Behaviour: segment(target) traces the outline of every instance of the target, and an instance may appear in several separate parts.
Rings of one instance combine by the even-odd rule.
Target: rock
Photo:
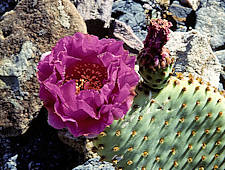
[[[218,50],[220,51],[216,51],[215,54],[219,60],[219,61],[224,68],[225,66],[225,50]]]
[[[219,83],[219,79],[221,70],[221,65],[212,50],[208,41],[208,37],[203,35],[197,31],[193,30],[194,31],[186,32],[172,32],[170,35],[170,39],[166,45],[166,46],[171,52],[171,56],[175,57],[176,58],[175,69],[176,72],[180,72],[184,73],[187,77],[189,73],[190,73],[196,77],[200,77],[206,82],[210,82],[210,84],[216,87],[218,87]]]
[[[192,10],[193,9],[187,8],[186,8],[182,6],[176,1],[175,1],[170,5],[169,10],[169,11],[173,13],[173,15],[177,18],[181,18],[179,19],[178,20],[178,21],[185,20],[185,19]]]
[[[215,2],[220,4],[221,7],[225,7],[225,3],[224,5],[223,0],[212,0],[214,1],[210,0],[212,1],[208,0],[200,0],[200,4],[199,7],[206,7],[210,5],[212,3],[210,2]]]
[[[73,1],[77,9],[86,22],[89,20],[99,20],[103,22],[105,28],[110,26],[111,13],[113,2],[113,0],[70,0]]]
[[[221,51],[216,51],[215,54],[219,60],[219,62],[220,62],[222,66],[222,70],[220,79],[222,79],[220,81],[222,85],[221,89],[224,89],[225,87],[225,50],[219,50]]]
[[[5,163],[4,168],[6,170],[17,170],[17,166],[16,159],[17,161],[18,154],[15,155],[9,158],[7,162]]]
[[[123,22],[131,27],[135,34],[142,40],[144,40],[146,35],[147,35],[147,30],[146,25],[145,14],[144,9],[140,3],[132,1],[132,0],[127,1],[125,0],[122,0],[114,2],[112,10],[112,17],[119,20],[119,21]]]
[[[181,6],[178,1],[174,1],[169,7],[167,12],[167,16],[168,20],[172,22],[173,24],[172,28],[171,29],[175,31],[175,30],[178,31],[186,32],[193,23],[193,21],[191,21],[190,25],[188,22],[190,17],[188,16],[192,15],[192,9],[185,7]]]
[[[6,12],[12,10],[16,5],[18,0],[3,0],[5,1],[0,1],[0,17]]]
[[[126,25],[125,23],[118,20],[115,20],[114,25],[113,23],[114,27],[113,36],[118,39],[124,41],[130,52],[131,51],[137,53],[141,50],[144,46],[142,42],[134,33],[130,26]]]
[[[209,36],[211,38],[210,43],[213,49],[217,49],[223,47],[225,43],[225,24],[224,26],[225,20],[225,1],[223,0],[214,0],[212,1],[208,1],[202,4],[202,7],[196,12],[197,16],[196,24],[195,29],[197,29],[201,34],[205,34]]]
[[[101,162],[100,163],[99,158],[95,158],[91,159],[84,163],[84,164],[77,167],[71,170],[115,170],[115,169],[112,165],[111,163],[105,162]]]
[[[55,1],[49,0],[41,0],[37,1],[29,0],[21,0],[13,11],[5,13],[0,21],[0,114],[0,135],[5,137],[8,136],[14,136],[22,134],[27,130],[31,121],[38,113],[42,105],[39,99],[39,85],[36,76],[36,66],[42,53],[51,50],[51,49],[59,39],[67,35],[72,35],[78,31],[86,33],[86,25],[74,6],[69,0],[59,0]]]
[[[127,13],[125,14],[120,17],[121,22],[122,21],[125,21],[126,24],[133,28],[136,26],[137,26],[137,22],[135,17],[136,16],[131,13]],[[139,22],[140,24],[140,19],[142,18],[139,18]],[[138,32],[138,29],[137,30]]]
[[[148,18],[161,18],[162,16],[166,11],[166,10],[171,2],[169,0],[123,0],[119,0],[114,2],[112,10],[112,18],[117,19],[122,22],[123,22],[131,27],[137,37],[141,39],[143,41],[145,38],[147,34],[147,28]]]
[[[61,141],[66,144],[75,149],[75,150],[81,152],[79,153],[84,153],[86,152],[86,148],[85,147],[86,141],[85,137],[75,137],[66,129],[62,129],[58,131],[58,136]]]
[[[57,134],[57,130],[53,128],[48,124],[47,119],[47,109],[42,108],[39,115],[32,120],[30,127],[26,133],[22,135],[13,137],[4,137],[4,138],[0,136],[0,170],[11,170],[16,167],[19,170],[70,170],[79,165],[85,163],[84,153],[79,153],[72,148],[62,143],[59,139]]]
[[[151,5],[150,5],[147,3],[146,2],[143,6],[144,9],[147,10],[151,10],[152,9]]]
[[[170,0],[157,0],[155,1],[166,8],[168,8],[168,7],[170,4]]]
[[[86,159],[90,159],[98,157],[98,154],[97,153],[93,151],[94,146],[93,141],[92,139],[86,139],[86,146],[85,144],[86,150],[85,157]]]
[[[83,137],[74,137],[67,129],[63,129],[58,131],[58,136],[61,141],[65,144],[71,147],[76,151],[81,154],[84,154],[86,158],[87,159],[96,158],[98,155],[92,151],[92,149],[94,146],[91,139],[88,139],[82,136]]]
[[[0,137],[0,167],[4,167],[8,165],[6,165],[8,161],[9,160],[11,160],[9,159],[15,155],[13,153],[12,155],[11,145],[11,141],[9,139],[5,138],[1,138],[1,135]]]
[[[187,6],[191,8],[195,11],[197,10],[200,4],[200,1],[202,0],[180,0],[180,3],[185,6]]]

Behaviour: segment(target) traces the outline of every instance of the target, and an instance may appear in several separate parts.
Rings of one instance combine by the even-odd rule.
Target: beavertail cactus
[[[139,66],[140,68],[139,72],[148,86],[154,89],[159,89],[163,88],[166,84],[170,74],[172,73],[172,69],[174,61],[174,60],[175,59],[170,57],[169,50],[165,47],[164,46],[169,39],[169,37],[168,36],[170,32],[169,28],[173,25],[171,23],[161,19],[152,19],[148,27],[148,34],[144,42],[144,48],[141,52],[138,57]]]
[[[95,145],[99,155],[101,155],[102,160],[111,161],[118,169],[125,170],[152,170],[163,169],[167,170],[175,168],[182,170],[201,169],[225,169],[224,157],[225,153],[225,102],[224,97],[214,88],[202,83],[201,79],[196,80],[191,76],[188,78],[184,78],[179,74],[178,78],[172,76],[164,89],[163,88],[155,98],[151,98],[143,92],[141,88],[137,88],[137,94],[132,107],[123,119],[114,121],[112,125],[104,130],[95,141]]]

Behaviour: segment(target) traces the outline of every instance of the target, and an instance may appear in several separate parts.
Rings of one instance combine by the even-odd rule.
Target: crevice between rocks
[[[112,31],[111,30],[111,24],[109,28],[104,28],[105,22],[99,19],[89,19],[91,20],[86,20],[85,22],[87,26],[88,29],[87,30],[88,33],[91,34],[98,36],[100,39],[110,35]]]
[[[215,51],[225,50],[225,43],[221,46],[217,47],[212,50]]]
[[[18,0],[10,0],[7,2],[6,2],[3,0],[4,1],[0,1],[0,7],[2,7],[2,9],[4,9],[5,6],[5,10],[3,10],[0,9],[0,19],[2,15],[7,12],[14,9],[16,6],[18,2]]]
[[[0,80],[1,80],[8,86],[9,86],[14,93],[18,93],[20,90],[19,82],[18,77],[14,76],[0,76]]]

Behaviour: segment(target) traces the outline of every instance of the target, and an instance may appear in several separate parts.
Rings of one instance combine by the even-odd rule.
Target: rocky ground
[[[5,170],[12,169],[19,169],[23,170],[27,169],[31,170],[48,169],[62,169],[69,170],[84,162],[84,154],[78,152],[73,149],[67,145],[63,144],[58,138],[57,131],[48,125],[46,121],[46,115],[47,113],[45,109],[42,109],[37,117],[33,120],[29,129],[25,134],[16,137],[6,138],[0,138],[0,144],[1,142],[0,151],[0,167]]]
[[[106,0],[20,0],[0,0],[0,170],[27,170],[71,169],[78,170],[87,170],[102,169],[106,170],[115,169],[107,162],[100,163],[97,157],[87,161],[87,158],[96,157],[91,155],[85,156],[85,143],[83,138],[74,139],[50,127],[47,123],[47,114],[38,97],[38,85],[35,72],[37,63],[42,53],[49,51],[59,38],[72,34],[77,31],[96,35],[100,37],[111,37],[125,41],[125,46],[131,53],[136,54],[144,47],[142,42],[147,34],[146,27],[147,17],[159,17],[167,19],[173,23],[171,38],[167,45],[170,50],[172,55],[177,58],[176,67],[176,71],[191,73],[197,76],[201,76],[204,80],[221,89],[225,88],[225,4],[224,0]]]

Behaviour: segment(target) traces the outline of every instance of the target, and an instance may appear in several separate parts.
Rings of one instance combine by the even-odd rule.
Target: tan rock
[[[185,6],[187,6],[191,8],[195,11],[197,10],[200,4],[200,0],[180,0],[180,3]]]
[[[21,0],[13,11],[8,12],[4,14],[0,23],[0,135],[4,137],[9,136],[15,136],[24,133],[28,128],[31,121],[39,112],[42,105],[39,99],[39,84],[37,83],[36,72],[36,67],[42,53],[50,50],[56,43],[59,39],[65,36],[72,35],[76,32],[80,32],[87,33],[87,28],[82,18],[77,11],[74,5],[68,0]]]
[[[106,28],[110,26],[111,14],[113,4],[113,0],[70,0],[76,5],[77,9],[88,25],[92,21],[99,24],[104,24],[102,25]],[[89,27],[87,28],[90,29],[95,29],[97,28]],[[97,27],[97,24],[96,25]]]
[[[168,8],[168,7],[170,4],[170,0],[156,0],[156,2],[157,2],[161,5],[167,8]]]
[[[213,52],[211,46],[210,48],[209,38],[206,36],[195,30],[191,30],[193,31],[185,32],[172,32],[170,35],[170,39],[167,43],[166,46],[170,51],[170,55],[175,58],[176,58],[175,68],[175,72],[180,72],[187,76],[191,73],[193,76],[202,78],[204,82],[208,82],[213,86],[218,87],[219,85],[220,76],[221,70],[221,65],[219,61]]]
[[[134,33],[130,26],[126,25],[125,23],[118,20],[116,20],[114,21],[113,36],[116,38],[123,41],[130,51],[132,51],[138,53],[144,46],[142,42]]]

